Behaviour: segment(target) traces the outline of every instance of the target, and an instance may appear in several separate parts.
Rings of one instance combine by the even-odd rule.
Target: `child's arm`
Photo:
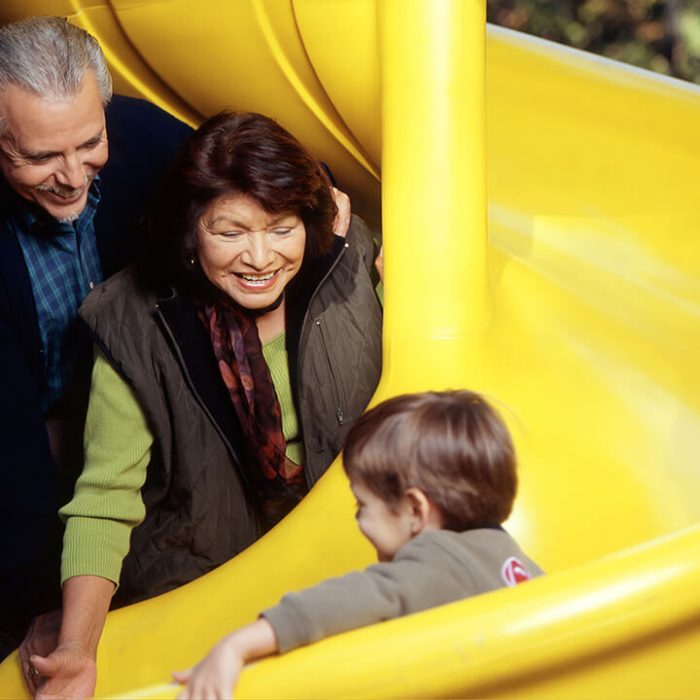
[[[253,623],[239,629],[222,639],[200,663],[190,669],[172,674],[175,680],[187,686],[178,696],[178,700],[227,700],[231,698],[241,670],[247,662],[276,653],[278,649],[277,641],[272,627],[263,617]]]
[[[283,653],[326,637],[460,599],[480,591],[470,590],[468,581],[454,573],[454,555],[445,553],[424,536],[408,543],[392,562],[373,565],[362,572],[352,572],[301,591],[285,595],[278,605],[264,611],[258,621],[235,632],[221,641],[203,661],[191,670],[175,675],[176,680],[188,684],[188,689],[178,698],[228,698],[243,665],[248,661],[275,653]],[[202,676],[202,685],[195,685]]]

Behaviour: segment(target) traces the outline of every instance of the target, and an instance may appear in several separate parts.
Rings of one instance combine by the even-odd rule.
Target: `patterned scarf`
[[[243,431],[248,457],[246,466],[257,494],[260,498],[265,526],[270,527],[280,520],[305,495],[306,487],[302,467],[289,460],[285,454],[286,443],[283,435],[281,411],[267,364],[264,358],[255,318],[227,301],[219,301],[212,305],[207,305],[199,312],[200,318],[208,329],[219,371],[226,387]]]

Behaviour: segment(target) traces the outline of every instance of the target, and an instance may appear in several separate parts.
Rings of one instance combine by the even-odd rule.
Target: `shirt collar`
[[[85,207],[74,224],[62,224],[48,214],[40,207],[33,202],[25,199],[12,190],[7,183],[4,183],[9,195],[9,201],[12,207],[15,218],[21,229],[28,232],[39,233],[45,231],[49,231],[54,234],[59,231],[67,231],[74,228],[78,229],[94,218],[101,196],[101,183],[100,176],[96,175],[91,184]]]

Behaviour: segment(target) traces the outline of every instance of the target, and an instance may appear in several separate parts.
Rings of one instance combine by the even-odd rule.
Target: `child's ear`
[[[439,515],[435,506],[428,498],[422,490],[416,487],[409,487],[404,494],[407,505],[410,531],[412,536],[418,535],[426,529],[439,529],[441,526]]]

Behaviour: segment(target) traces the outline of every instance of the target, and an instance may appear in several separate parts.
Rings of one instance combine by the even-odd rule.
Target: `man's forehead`
[[[86,77],[82,88],[77,94],[59,99],[51,97],[43,97],[14,86],[9,86],[0,93],[0,109],[6,126],[3,140],[12,143],[15,148],[31,152],[42,151],[62,151],[76,148],[102,134],[105,129],[105,115],[96,84],[90,85]]]

